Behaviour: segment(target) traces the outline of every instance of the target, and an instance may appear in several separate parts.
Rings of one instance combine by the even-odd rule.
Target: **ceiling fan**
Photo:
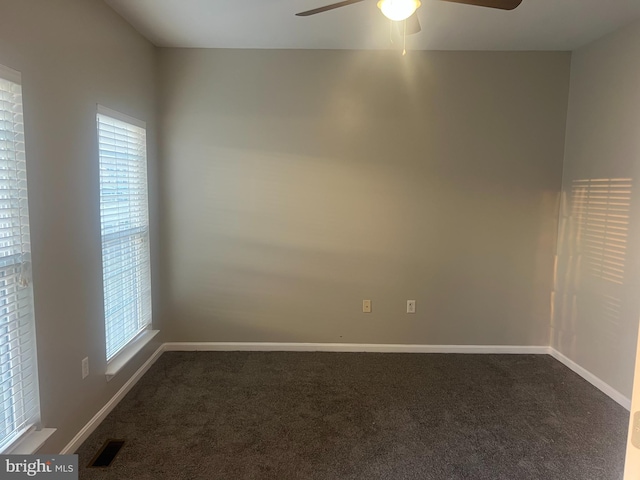
[[[416,13],[421,4],[420,0],[379,0],[377,5],[385,16],[391,20],[396,21],[407,20],[405,26],[406,34],[418,33],[421,29]],[[519,6],[523,0],[444,0],[451,2],[505,10],[512,10]],[[346,6],[362,2],[368,0],[345,0],[340,2],[301,12],[295,15],[305,17],[325,12]]]

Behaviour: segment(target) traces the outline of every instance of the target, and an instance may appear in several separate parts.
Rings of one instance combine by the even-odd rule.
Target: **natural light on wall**
[[[23,127],[22,94],[19,74],[0,65],[0,453],[39,422],[39,408],[33,299],[30,275],[31,264],[24,132]]]
[[[583,265],[591,275],[616,284],[623,284],[625,274],[628,244],[631,202],[632,180],[628,178],[620,178],[608,179],[590,179],[574,180],[572,184],[572,216],[577,220],[577,242],[581,247],[581,252],[583,259]]]
[[[151,294],[146,143],[146,132],[144,123],[99,106],[97,117],[99,140],[100,180],[100,202],[106,342],[106,356],[109,361],[151,324]]]

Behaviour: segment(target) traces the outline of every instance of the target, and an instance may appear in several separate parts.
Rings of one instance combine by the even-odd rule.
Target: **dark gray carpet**
[[[554,359],[545,355],[452,355],[316,353],[166,352],[80,449],[80,479],[226,479],[371,479],[610,480],[622,479],[628,412]],[[106,438],[123,438],[127,442],[110,469],[86,469],[86,465]]]

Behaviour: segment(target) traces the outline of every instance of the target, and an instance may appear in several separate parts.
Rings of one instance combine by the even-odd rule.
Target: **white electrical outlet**
[[[362,309],[363,313],[371,313],[371,300],[363,300],[363,302]]]
[[[407,300],[407,308],[406,312],[412,314],[416,312],[416,301],[414,300]]]
[[[89,374],[89,361],[88,357],[87,357],[82,360],[82,379],[85,379]]]

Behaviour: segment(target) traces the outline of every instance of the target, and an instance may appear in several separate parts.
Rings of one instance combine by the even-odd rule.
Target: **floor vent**
[[[111,439],[106,441],[104,445],[102,446],[88,466],[89,468],[94,467],[109,467],[121,449],[124,444],[124,440],[117,440]]]

